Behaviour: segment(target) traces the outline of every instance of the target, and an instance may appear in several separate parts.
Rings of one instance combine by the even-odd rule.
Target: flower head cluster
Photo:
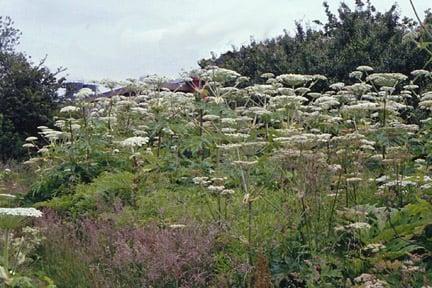
[[[399,83],[400,82],[407,80],[409,78],[405,75],[400,73],[376,73],[369,75],[366,79],[366,80],[375,84],[375,85],[382,86],[392,87]]]
[[[74,106],[66,106],[60,109],[60,113],[71,113],[81,110],[78,107]]]
[[[34,208],[0,208],[0,216],[2,215],[11,216],[30,217],[40,217],[42,216],[42,212]]]
[[[126,139],[120,142],[120,145],[124,147],[132,147],[132,148],[136,147],[140,147],[148,143],[149,139],[148,137],[136,136],[134,136]]]

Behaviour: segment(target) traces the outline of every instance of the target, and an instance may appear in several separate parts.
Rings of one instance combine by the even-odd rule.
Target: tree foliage
[[[5,52],[10,51],[8,52],[13,51],[13,48],[17,45],[19,41],[19,37],[21,34],[18,29],[17,29],[13,27],[14,23],[10,17],[6,16],[7,17],[0,16],[0,51]]]
[[[271,72],[277,75],[285,73],[322,74],[337,80],[347,80],[347,75],[359,65],[368,65],[374,67],[378,71],[384,71],[408,73],[415,69],[423,68],[428,59],[427,53],[418,47],[417,41],[427,38],[424,32],[420,30],[415,22],[408,18],[401,18],[397,10],[397,6],[393,5],[388,11],[381,13],[368,1],[357,0],[354,9],[342,2],[336,14],[332,13],[329,5],[325,2],[323,3],[328,22],[313,21],[318,25],[319,29],[296,22],[296,31],[293,37],[286,30],[283,36],[258,42],[253,39],[250,44],[223,54],[217,57],[214,53],[212,59],[203,59],[199,62],[200,66],[214,65],[235,70],[242,74],[250,77],[258,82],[262,73]],[[427,10],[426,19],[432,23],[431,13]],[[429,62],[428,67],[432,67]]]
[[[7,17],[5,18],[0,18],[0,160],[4,160],[12,158],[20,158],[24,153],[22,147],[25,137],[36,134],[38,125],[48,125],[51,121],[56,107],[57,97],[56,91],[60,86],[63,79],[56,79],[57,73],[52,73],[44,65],[44,59],[37,65],[30,62],[27,56],[22,53],[15,51],[19,38],[20,33],[17,29],[13,28],[13,22]]]

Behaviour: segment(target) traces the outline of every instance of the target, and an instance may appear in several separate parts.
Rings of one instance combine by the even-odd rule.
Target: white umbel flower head
[[[84,99],[94,94],[93,90],[92,90],[89,88],[83,88],[79,90],[75,95],[76,98],[80,99]]]
[[[79,108],[75,106],[66,106],[60,109],[60,113],[71,113],[79,110]]]
[[[2,194],[1,192],[0,197],[9,198],[16,198],[16,196],[11,194],[3,193]]]
[[[375,85],[382,86],[387,86],[391,87],[396,85],[398,83],[404,81],[408,78],[406,75],[399,73],[374,73],[367,77],[367,81],[373,82]]]
[[[38,138],[34,136],[29,136],[31,137],[27,137],[25,140],[26,142],[30,142],[38,140]]]
[[[49,149],[47,147],[43,147],[36,152],[40,153],[44,153],[49,152]]]
[[[217,115],[213,115],[209,114],[211,115],[204,115],[203,118],[204,121],[216,121],[220,119],[221,118]]]
[[[373,72],[374,70],[373,68],[369,66],[363,66],[365,65],[361,66],[360,66],[356,68],[357,71],[366,72]]]
[[[260,77],[267,79],[274,78],[275,75],[272,73],[264,73],[260,75],[262,76]]]
[[[131,137],[124,140],[120,142],[120,145],[126,147],[132,147],[130,148],[136,147],[140,147],[148,143],[149,139],[148,137],[134,136],[136,137]]]
[[[208,67],[208,69],[202,72],[201,78],[205,80],[218,82],[220,83],[224,83],[232,81],[240,77],[241,75],[235,71],[223,68],[220,68],[216,66],[211,66],[213,67]]]
[[[42,216],[43,214],[40,210],[33,208],[0,208],[0,216],[11,216],[30,217],[35,217],[37,218]]]
[[[30,143],[26,143],[22,145],[22,147],[27,148],[35,148],[36,146],[34,144]]]
[[[367,223],[363,222],[357,222],[347,225],[347,229],[348,228],[355,230],[366,230],[371,228],[371,225]]]
[[[172,224],[168,226],[171,227],[169,228],[176,229],[185,228],[187,226],[183,224]]]
[[[329,86],[331,89],[336,90],[342,90],[345,86],[346,85],[342,82],[338,82],[336,83],[335,83]]]
[[[415,70],[411,72],[411,76],[412,75],[416,77],[421,76],[430,76],[431,74],[432,73],[428,71],[423,69],[418,69],[420,70]]]
[[[313,78],[311,75],[291,74],[283,74],[276,77],[276,79],[280,82],[289,86],[293,86],[293,87],[301,85],[303,85],[308,82],[313,80]]]
[[[42,216],[42,212],[34,208],[0,208],[0,228],[8,230],[9,229],[15,229],[24,226],[27,221],[31,218],[38,218]]]
[[[407,90],[414,90],[419,88],[419,86],[417,85],[412,84],[408,85],[405,85],[403,88]]]

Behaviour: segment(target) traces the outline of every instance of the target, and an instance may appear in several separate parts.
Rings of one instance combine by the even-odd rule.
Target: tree
[[[423,68],[427,60],[427,53],[419,49],[415,41],[420,37],[424,37],[423,33],[418,33],[418,24],[408,18],[401,18],[397,11],[397,6],[393,5],[389,10],[383,13],[378,12],[369,1],[356,0],[354,10],[344,3],[340,4],[337,15],[332,13],[328,4],[324,2],[324,7],[327,17],[327,22],[314,21],[320,28],[312,28],[296,22],[296,30],[294,36],[290,36],[286,31],[282,36],[260,42],[252,41],[250,44],[210,59],[203,59],[199,62],[200,66],[215,65],[234,70],[257,81],[263,81],[260,77],[261,73],[270,72],[277,74],[290,73],[323,74],[334,80],[349,81],[348,74],[359,65],[369,65],[381,72],[397,72],[408,73],[415,69]],[[407,36],[417,33],[414,39]]]
[[[10,17],[6,16],[7,17],[0,16],[0,51],[3,52],[11,52],[19,42],[19,38],[21,34],[19,30],[13,27],[14,23]]]
[[[22,145],[26,137],[37,135],[37,127],[41,125],[49,125],[52,121],[57,104],[57,91],[64,79],[57,79],[57,73],[51,73],[48,68],[44,67],[44,59],[37,65],[32,64],[23,53],[17,52],[15,50],[20,35],[19,31],[12,26],[13,22],[7,17],[5,18],[0,18],[0,160],[4,161],[11,158],[20,158],[25,154]]]

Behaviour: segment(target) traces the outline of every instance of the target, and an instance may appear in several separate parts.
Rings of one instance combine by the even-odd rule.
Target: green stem
[[[329,237],[331,232],[332,225],[334,224],[333,222],[333,218],[337,202],[337,199],[339,194],[339,190],[342,174],[341,172],[339,175],[339,177],[336,186],[336,190],[334,200],[332,204],[330,212],[330,216],[328,226],[327,237]]]
[[[3,256],[3,263],[4,269],[7,274],[9,273],[9,229],[6,229],[5,232],[4,239]]]
[[[72,124],[71,116],[70,115],[69,122],[69,127],[71,135],[71,143],[73,146],[74,142],[74,137],[73,133]]]
[[[159,159],[160,154],[161,144],[161,131],[162,133],[161,129],[158,134],[157,147],[157,156]]]
[[[217,196],[218,213],[218,220],[220,226],[222,219],[222,209],[220,195]]]
[[[252,265],[252,201],[248,201],[248,243],[249,247],[248,251],[249,257],[249,264]]]
[[[199,135],[202,136],[203,132],[203,109],[200,109],[199,112],[199,123],[200,121],[199,130]]]
[[[431,38],[432,36],[432,34],[423,23],[423,22],[420,18],[416,8],[412,0],[410,0],[410,3],[413,10],[418,21],[419,21],[419,25],[422,27],[426,34],[427,33]]]
[[[209,212],[214,221],[218,221],[216,220],[218,219],[213,212],[210,202],[207,195],[206,197],[205,195],[205,201],[207,206],[209,210]]]

